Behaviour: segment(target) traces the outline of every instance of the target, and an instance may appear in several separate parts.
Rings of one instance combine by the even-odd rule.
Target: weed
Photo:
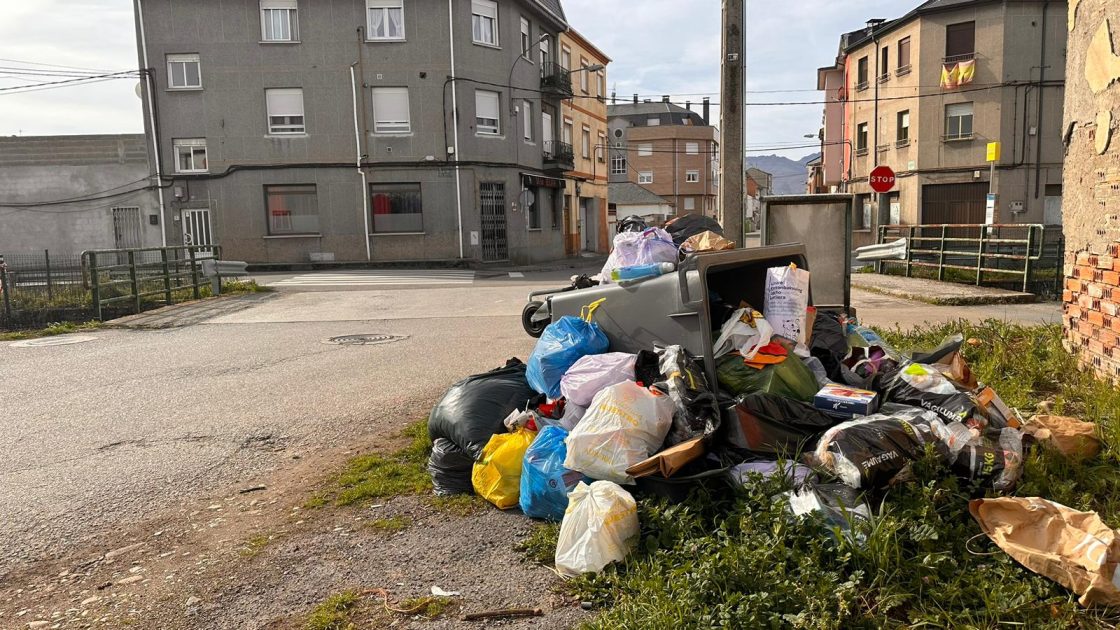
[[[254,280],[232,280],[228,281],[223,281],[221,289],[222,295],[239,294],[268,293],[273,292],[274,288],[260,285]]]
[[[335,505],[349,505],[368,499],[379,499],[410,494],[419,494],[431,490],[432,484],[426,467],[431,448],[431,441],[427,433],[426,420],[409,425],[399,436],[410,440],[408,445],[392,454],[369,454],[352,459],[338,479],[338,488],[333,497]]]
[[[400,610],[411,611],[407,614],[433,619],[441,616],[457,603],[455,599],[443,597],[426,596],[407,600],[398,605]]]
[[[356,630],[357,626],[351,621],[352,614],[361,602],[361,597],[354,591],[344,591],[344,592],[333,595],[317,606],[310,614],[305,625],[306,630]]]
[[[0,341],[14,341],[67,334],[77,332],[95,330],[102,326],[101,322],[95,321],[90,321],[86,322],[54,322],[41,329],[17,331],[15,332],[0,332]]]
[[[260,554],[273,540],[271,536],[264,534],[258,534],[249,539],[239,552],[242,557],[247,558],[253,558]]]
[[[487,505],[485,501],[476,495],[470,494],[460,494],[462,495],[442,496],[430,496],[427,501],[430,506],[443,513],[449,515],[461,517],[467,517],[475,514],[484,509]]]
[[[396,533],[405,530],[412,526],[413,522],[411,518],[402,516],[393,517],[373,520],[365,522],[366,527],[378,533],[387,534]]]
[[[560,525],[556,523],[536,523],[530,535],[515,544],[515,550],[524,554],[527,559],[540,564],[549,565],[554,561],[557,541],[559,534]]]
[[[307,500],[302,506],[306,509],[313,509],[325,506],[329,503],[329,499],[322,495],[315,495]]]

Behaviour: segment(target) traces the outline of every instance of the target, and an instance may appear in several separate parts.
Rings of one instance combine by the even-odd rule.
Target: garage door
[[[986,182],[973,183],[925,185],[922,190],[921,224],[936,224],[981,224],[985,223],[986,197],[990,186]]]

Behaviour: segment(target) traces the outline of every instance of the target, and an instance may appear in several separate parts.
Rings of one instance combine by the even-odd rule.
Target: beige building
[[[569,256],[584,252],[606,252],[610,250],[611,237],[609,233],[607,213],[608,205],[606,67],[611,60],[576,31],[570,30],[559,35],[561,66],[572,71],[573,98],[563,101],[561,112],[561,142],[572,147],[574,168],[565,174],[567,181],[564,199],[564,219],[565,251]]]
[[[857,245],[864,243],[875,226],[889,224],[985,223],[988,189],[998,195],[994,222],[1061,224],[1063,67],[1066,47],[1066,2],[991,0],[930,0],[899,19],[883,22],[871,21],[867,28],[843,35],[836,65],[818,71],[818,86],[826,90],[823,183],[857,194],[855,229],[868,234],[855,239]],[[881,198],[870,189],[868,174],[878,165],[891,166],[898,176],[896,191]],[[1002,143],[994,182],[990,181],[986,148],[992,142]]]

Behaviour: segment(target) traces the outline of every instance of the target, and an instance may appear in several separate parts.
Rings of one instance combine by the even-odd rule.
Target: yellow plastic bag
[[[472,472],[472,484],[476,493],[492,503],[500,509],[509,509],[518,506],[520,495],[520,481],[524,456],[537,434],[523,428],[514,433],[494,434],[483,449],[481,460],[474,464]]]

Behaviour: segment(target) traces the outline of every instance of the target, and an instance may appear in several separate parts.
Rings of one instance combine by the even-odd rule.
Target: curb
[[[892,289],[873,286],[864,286],[853,283],[852,288],[878,294],[939,306],[965,306],[998,305],[1030,304],[1039,302],[1037,295],[1026,293],[1010,293],[1006,295],[948,296],[933,296],[915,293],[906,290]]]

